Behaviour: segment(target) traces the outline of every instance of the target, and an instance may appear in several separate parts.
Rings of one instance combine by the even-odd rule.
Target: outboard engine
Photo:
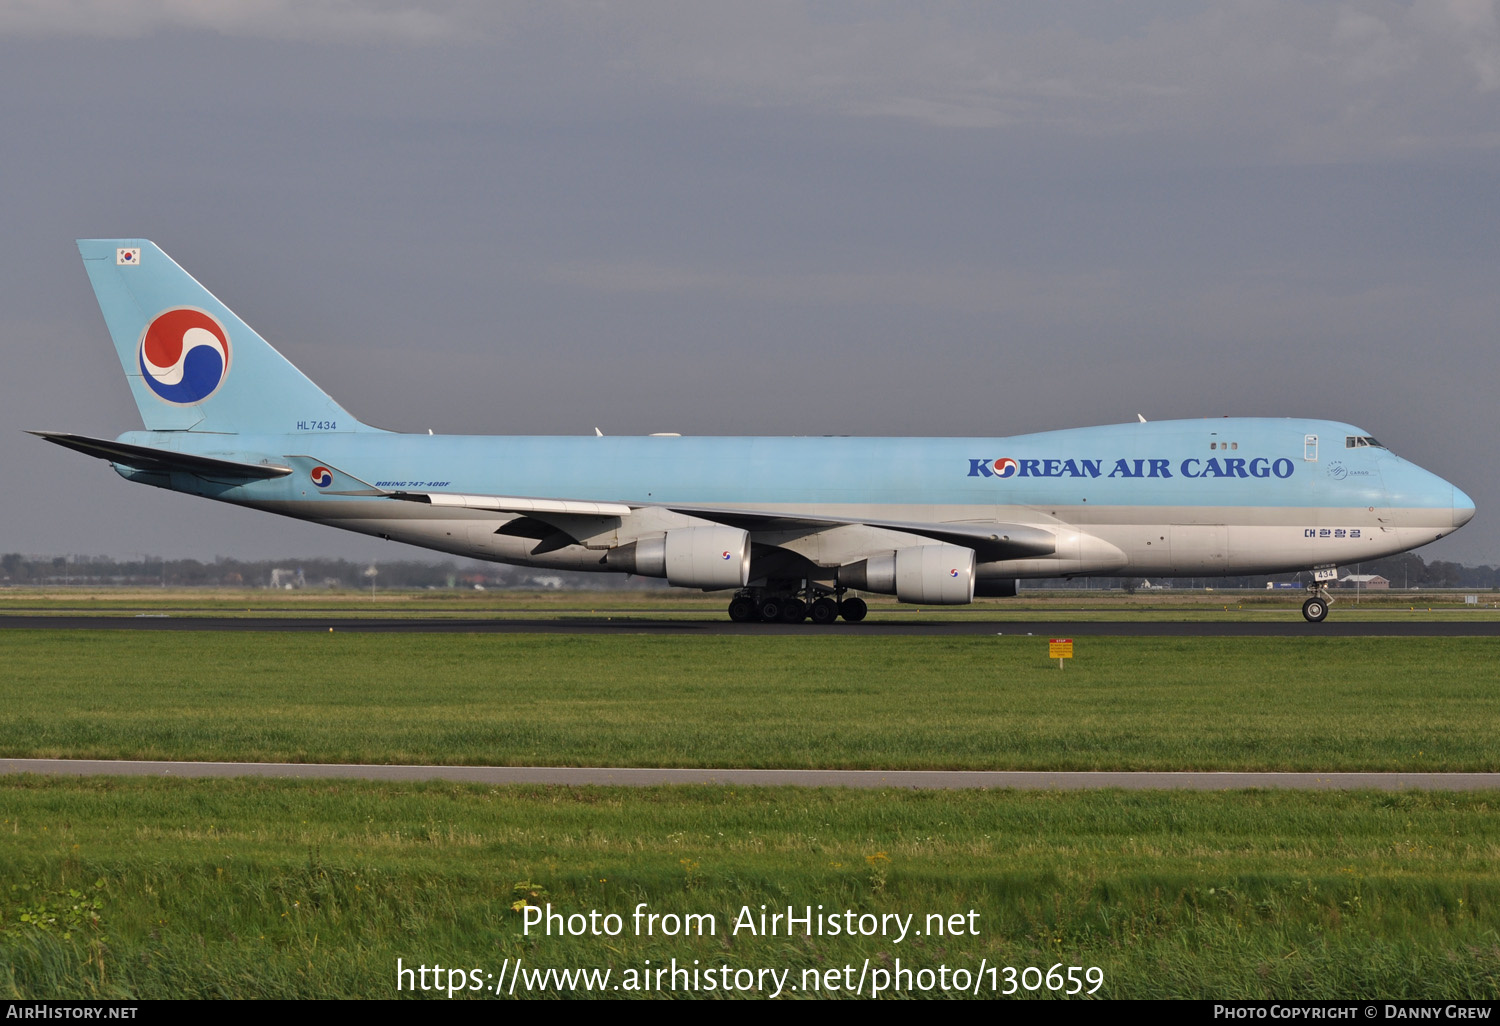
[[[725,526],[706,526],[674,529],[609,550],[605,558],[605,566],[648,577],[664,577],[673,586],[714,590],[744,587],[748,583],[750,566],[750,537],[747,531]]]

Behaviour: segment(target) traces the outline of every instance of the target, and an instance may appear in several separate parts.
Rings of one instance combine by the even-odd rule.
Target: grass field
[[[336,615],[340,616],[522,619],[605,615],[629,618],[724,618],[730,594],[666,589],[599,591],[519,591],[423,590],[361,592],[324,590],[101,588],[94,587],[0,588],[0,613],[26,614],[276,616]],[[1300,621],[1301,591],[1152,591],[1130,595],[1120,591],[1031,590],[1011,599],[984,599],[959,607],[925,607],[902,604],[886,596],[866,596],[873,617],[883,620],[1057,619],[1086,620]],[[1338,594],[1331,615],[1352,620],[1398,621],[1500,620],[1500,594],[1485,592],[1399,592]],[[1470,593],[1479,600],[1474,605],[1464,601]]]
[[[1498,770],[1500,644],[1491,639],[1085,639],[1065,671],[1048,659],[1045,638],[707,637],[7,631],[2,636],[7,696],[0,708],[0,756],[452,764],[1133,770]]]
[[[963,969],[985,997],[1011,986],[1000,967],[1032,968],[1023,996],[1059,964],[1103,971],[1098,997],[1500,997],[1500,817],[1495,794],[860,792],[825,789],[468,787],[444,784],[0,777],[0,991],[9,997],[395,997],[396,962],[495,973],[608,968],[612,987],[668,962],[727,968],[770,993],[772,969],[792,988],[849,965],[836,994],[911,970]],[[1062,672],[1036,637],[894,638],[848,635],[708,637],[1,631],[0,755],[447,763],[1029,768],[1497,770],[1497,643],[1483,639],[1086,639]],[[879,915],[978,914],[962,936],[771,937],[729,932],[744,907]],[[620,936],[547,937],[523,932],[521,902],[623,916]],[[714,936],[636,936],[629,914],[641,903],[661,914],[714,916]],[[520,983],[515,996],[600,993],[555,980]],[[913,976],[905,993],[958,996],[929,979]]]
[[[982,966],[1101,969],[1100,997],[1474,997],[1500,996],[1500,820],[1493,796],[1423,794],[867,792],[708,788],[586,789],[249,781],[37,780],[5,781],[0,896],[0,987],[9,997],[395,997],[397,962],[503,974],[505,967],[610,969],[604,996],[630,996],[628,972],[670,964],[787,972],[785,997],[805,993],[806,971],[840,970],[840,997],[868,963],[896,978],[895,968],[979,972]],[[961,916],[959,936],[853,936],[762,936],[732,927],[761,906],[915,917],[910,926],[923,931],[929,915]],[[523,931],[523,900],[561,912],[621,915],[620,936],[547,936]],[[637,935],[630,913],[642,903],[658,914],[714,916],[712,936]],[[982,977],[982,997],[1009,987],[1004,973]],[[558,987],[523,981],[517,995],[555,993]],[[905,986],[921,996],[921,976]]]

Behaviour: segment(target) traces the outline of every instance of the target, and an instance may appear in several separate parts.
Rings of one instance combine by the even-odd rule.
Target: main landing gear
[[[867,604],[858,597],[843,598],[844,588],[829,592],[813,587],[792,586],[787,588],[765,587],[746,588],[735,594],[728,607],[729,617],[736,622],[766,622],[799,623],[809,620],[818,625],[832,624],[840,617],[851,624],[863,620],[868,612]]]

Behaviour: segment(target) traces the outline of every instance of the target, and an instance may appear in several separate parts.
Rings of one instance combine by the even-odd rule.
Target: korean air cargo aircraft
[[[146,428],[112,440],[36,431],[49,441],[106,460],[126,479],[468,557],[536,567],[637,574],[689,588],[735,591],[728,611],[733,620],[859,621],[868,608],[852,591],[891,595],[911,604],[964,604],[979,596],[1014,596],[1018,579],[1080,576],[1200,576],[1308,572],[1307,620],[1325,619],[1335,566],[1391,555],[1440,539],[1471,520],[1475,505],[1459,488],[1393,454],[1361,427],[1316,419],[1232,419],[1132,423],[999,438],[685,437],[486,437],[401,434],[370,427],[347,412],[154,244],[140,239],[80,240],[80,252]]]

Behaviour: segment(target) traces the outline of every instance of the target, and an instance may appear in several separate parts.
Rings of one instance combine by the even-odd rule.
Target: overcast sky
[[[103,464],[24,435],[29,427],[111,436],[141,426],[72,241],[79,237],[150,237],[360,418],[390,429],[472,433],[593,433],[1000,435],[1098,423],[1221,416],[1323,416],[1352,422],[1475,497],[1477,519],[1423,556],[1500,564],[1500,402],[1500,17],[1495,0],[1167,3],[579,2],[473,3],[331,0],[0,0],[0,329],[6,360],[0,379],[0,552],[410,558],[418,551],[125,483]]]

